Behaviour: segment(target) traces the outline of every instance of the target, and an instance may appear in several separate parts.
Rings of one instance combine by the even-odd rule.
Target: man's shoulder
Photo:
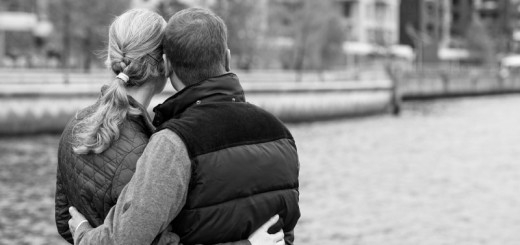
[[[146,166],[151,165],[155,166],[154,168],[163,166],[164,168],[168,169],[172,167],[178,167],[182,164],[182,168],[190,166],[190,163],[186,145],[177,134],[170,130],[165,129],[153,134],[140,160],[141,164]]]
[[[184,143],[177,133],[167,128],[164,129],[159,131],[158,131],[151,136],[150,140],[150,144],[153,143],[168,143],[173,145],[174,146],[184,146]]]

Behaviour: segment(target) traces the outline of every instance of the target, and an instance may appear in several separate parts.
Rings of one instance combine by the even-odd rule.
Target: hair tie
[[[115,77],[118,78],[125,82],[126,84],[129,80],[129,76],[124,73],[120,72],[122,73],[120,73]]]

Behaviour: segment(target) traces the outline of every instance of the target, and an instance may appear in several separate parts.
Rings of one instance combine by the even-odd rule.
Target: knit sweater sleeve
[[[103,224],[93,229],[87,225],[82,225],[74,234],[75,244],[151,244],[158,234],[165,230],[170,222],[175,218],[185,203],[191,174],[191,166],[186,147],[180,138],[174,133],[168,130],[163,130],[153,135],[136,165],[136,172],[128,184],[122,191],[116,204],[109,212]]]

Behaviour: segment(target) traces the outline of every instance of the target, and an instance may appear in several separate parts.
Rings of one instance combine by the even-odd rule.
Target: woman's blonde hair
[[[108,52],[106,66],[116,74],[123,73],[129,77],[128,82],[116,77],[104,91],[96,103],[85,115],[77,116],[78,121],[73,130],[73,151],[78,154],[100,153],[107,149],[113,141],[118,139],[120,132],[119,127],[124,121],[127,115],[137,115],[141,113],[139,109],[130,105],[125,87],[141,86],[150,78],[164,76],[164,64],[162,60],[163,49],[162,45],[163,33],[167,22],[158,14],[148,10],[140,9],[134,9],[126,12],[116,18],[109,28]]]

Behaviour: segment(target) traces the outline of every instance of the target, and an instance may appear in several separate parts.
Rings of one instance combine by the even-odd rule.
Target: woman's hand
[[[268,221],[255,231],[252,233],[248,239],[251,244],[252,245],[285,245],[283,229],[278,232],[274,234],[270,234],[268,233],[268,229],[278,221],[279,217],[279,215],[275,215]]]
[[[78,212],[76,208],[71,206],[69,209],[69,212],[71,216],[71,218],[68,222],[70,231],[74,239],[75,237],[75,233],[78,227],[84,224],[84,223],[88,224],[88,222],[84,216],[80,213]]]

